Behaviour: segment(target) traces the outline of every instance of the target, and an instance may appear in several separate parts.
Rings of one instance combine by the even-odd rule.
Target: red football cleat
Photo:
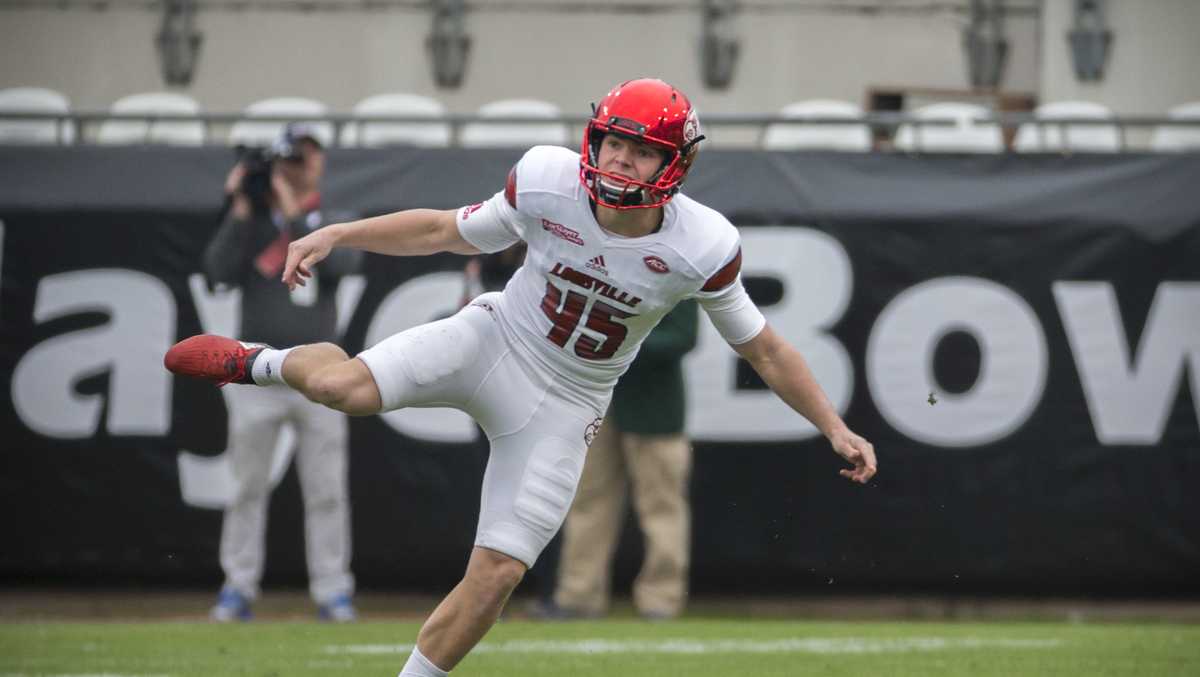
[[[175,344],[164,356],[164,365],[171,373],[209,380],[221,387],[229,383],[253,384],[250,374],[250,367],[254,359],[266,345],[241,342],[233,339],[214,335],[197,335]]]

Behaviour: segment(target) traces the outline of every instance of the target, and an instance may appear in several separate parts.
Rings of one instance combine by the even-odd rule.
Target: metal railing
[[[214,140],[213,129],[241,122],[260,123],[283,123],[297,121],[329,123],[332,129],[332,146],[337,147],[344,128],[351,124],[379,123],[400,124],[446,124],[450,130],[450,147],[459,145],[462,129],[472,123],[531,125],[561,124],[581,129],[590,117],[585,115],[569,115],[552,118],[504,117],[484,117],[474,114],[449,114],[437,116],[328,114],[318,116],[276,115],[248,116],[244,113],[205,113],[193,115],[146,113],[116,113],[104,111],[74,111],[63,113],[31,112],[0,112],[0,121],[38,121],[54,123],[59,144],[64,142],[67,128],[76,129],[74,145],[95,145],[94,135],[87,133],[91,128],[108,121],[126,121],[150,123],[175,123],[198,122],[204,125],[206,145],[221,146],[230,144]],[[734,127],[756,128],[759,137],[771,125],[795,126],[828,125],[836,126],[863,125],[871,130],[876,141],[876,150],[889,150],[890,138],[902,124],[917,127],[954,127],[961,123],[955,119],[930,119],[899,112],[871,112],[858,117],[812,117],[798,118],[767,114],[708,113],[701,117],[706,130]],[[1051,129],[1065,130],[1071,127],[1117,127],[1120,150],[1128,150],[1127,130],[1163,127],[1200,127],[1200,120],[1173,118],[1157,115],[1136,115],[1107,118],[1039,118],[1029,112],[1003,112],[967,120],[970,126],[995,125],[1010,133],[1023,125],[1032,124],[1043,133]],[[0,134],[0,145],[10,143]]]

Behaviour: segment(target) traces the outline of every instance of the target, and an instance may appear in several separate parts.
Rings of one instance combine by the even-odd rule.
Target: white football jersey
[[[588,195],[579,178],[579,154],[562,147],[540,146],[530,149],[510,172],[505,188],[486,202],[461,208],[456,215],[461,236],[483,252],[498,252],[523,239],[527,244],[526,260],[504,289],[498,314],[508,340],[525,348],[532,367],[560,375],[585,391],[605,398],[636,355],[644,338],[680,300],[696,297],[727,341],[734,345],[752,339],[766,323],[745,292],[740,277],[740,237],[735,227],[719,213],[679,193],[665,205],[661,229],[644,237],[626,238],[604,230],[596,221]]]

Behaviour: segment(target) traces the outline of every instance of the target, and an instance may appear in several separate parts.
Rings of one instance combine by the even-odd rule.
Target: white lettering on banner
[[[866,359],[867,379],[876,407],[888,423],[914,441],[945,447],[965,447],[985,444],[1004,438],[1021,427],[1042,400],[1047,370],[1047,344],[1037,315],[1019,295],[996,282],[974,277],[945,277],[924,282],[901,292],[881,313],[869,336]],[[938,343],[953,330],[971,334],[980,346],[980,370],[974,385],[964,393],[942,393],[934,377],[933,360]],[[938,406],[930,406],[926,400],[928,392],[938,392]]]
[[[40,324],[73,314],[97,312],[109,315],[108,323],[52,337],[32,347],[14,369],[12,391],[15,411],[29,428],[44,435],[63,438],[86,438],[97,432],[105,395],[80,395],[75,389],[80,380],[107,372],[109,376],[106,427],[111,435],[165,435],[170,427],[171,381],[160,360],[175,339],[177,309],[170,289],[158,278],[141,272],[117,269],[101,269],[55,274],[41,279],[36,295],[33,320]]]
[[[310,277],[306,280],[304,285],[297,285],[293,288],[289,290],[289,297],[292,303],[297,306],[308,307],[315,305],[318,295],[319,282],[319,270],[313,269]]]
[[[339,338],[344,337],[347,327],[357,308],[367,284],[365,276],[361,274],[343,276],[339,283],[335,299],[337,319],[337,334]]]
[[[805,355],[807,362],[838,412],[844,412],[851,398],[854,381],[853,364],[844,346],[825,331],[840,319],[850,303],[853,285],[852,265],[847,252],[835,238],[814,229],[791,227],[758,227],[741,229],[745,265],[742,277],[774,277],[783,283],[783,298],[777,303],[761,308],[772,327]],[[697,346],[685,361],[687,383],[689,434],[696,440],[717,441],[743,440],[766,441],[801,439],[819,434],[815,427],[768,390],[740,390],[736,389],[737,357],[708,321],[702,321]]]
[[[240,337],[240,319],[242,292],[241,287],[228,287],[220,284],[215,291],[209,291],[204,274],[196,273],[188,278],[189,288],[196,309],[202,332],[232,337]]]
[[[903,291],[882,311],[870,333],[865,360],[867,381],[878,411],[894,428],[915,441],[947,447],[965,447],[998,441],[1021,428],[1044,394],[1048,355],[1042,327],[1028,304],[1011,290],[983,278],[955,277],[928,281]],[[96,435],[107,408],[106,430],[112,435],[167,435],[170,426],[171,379],[159,360],[176,337],[176,308],[170,289],[156,277],[132,270],[95,268],[43,277],[36,292],[33,320],[40,324],[78,313],[104,313],[109,322],[49,338],[30,348],[13,369],[12,396],[15,413],[30,430],[55,438],[76,439]],[[1109,282],[1055,282],[1052,288],[1099,442],[1103,444],[1159,444],[1185,372],[1189,373],[1193,402],[1200,420],[1200,282],[1164,282],[1159,285],[1137,349],[1129,349],[1114,289]],[[851,262],[839,242],[806,228],[753,228],[742,235],[747,257],[746,276],[772,276],[784,283],[782,301],[762,309],[775,328],[802,351],[838,411],[845,411],[852,394],[854,372],[844,346],[824,331],[839,320],[849,304],[853,285]],[[696,439],[709,441],[806,439],[817,432],[768,391],[736,389],[736,359],[708,321],[702,323],[698,347],[686,360],[691,431]],[[459,272],[438,272],[411,279],[390,292],[376,312],[366,333],[367,346],[410,327],[449,315],[456,307],[463,284]],[[460,443],[473,440],[478,432],[466,414],[452,409],[416,409],[384,414],[385,423],[404,435],[433,442]],[[935,381],[932,359],[940,341],[953,330],[969,333],[980,345],[980,372],[972,388],[962,393],[944,393]],[[197,506],[218,507],[230,493],[224,456],[202,457],[181,450],[179,461],[184,499]],[[211,294],[198,274],[188,280],[204,331],[237,335],[239,293]],[[355,275],[347,292],[339,295],[339,327],[346,327],[366,283]],[[76,390],[78,381],[108,372],[108,392],[83,395]],[[281,443],[274,453],[273,482],[283,475],[292,445]],[[937,407],[925,401],[930,390],[938,393]]]
[[[1200,421],[1200,282],[1162,282],[1156,291],[1136,353],[1131,355],[1114,289],[1109,282],[1060,282],[1051,285],[1071,348],[1097,438],[1105,445],[1135,444],[1154,445],[1161,439],[1186,366],[1189,373],[1193,406]]]
[[[453,314],[457,308],[464,284],[462,272],[438,272],[421,276],[407,281],[396,288],[382,301],[366,334],[365,345],[369,347],[400,331]],[[476,437],[476,426],[468,415],[455,409],[445,408],[410,408],[385,413],[380,416],[391,428],[407,436],[436,442],[459,443],[473,441]]]

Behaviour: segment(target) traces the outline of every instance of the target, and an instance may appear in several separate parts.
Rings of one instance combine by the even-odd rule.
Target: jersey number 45
[[[589,360],[601,360],[611,358],[625,339],[628,331],[626,326],[615,320],[629,317],[633,314],[596,299],[587,313],[585,327],[603,336],[602,341],[581,332],[574,344],[574,352],[581,358]],[[541,307],[543,312],[553,325],[546,338],[564,350],[581,321],[589,299],[582,294],[568,290],[564,301],[562,291],[548,281],[546,293],[542,300]]]

